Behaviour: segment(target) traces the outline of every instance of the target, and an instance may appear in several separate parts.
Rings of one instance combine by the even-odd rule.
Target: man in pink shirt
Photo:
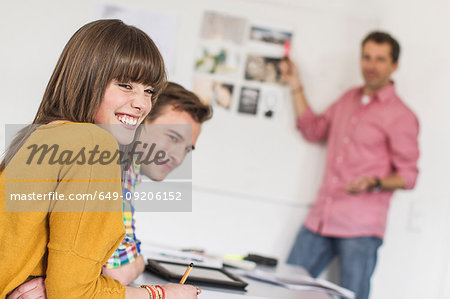
[[[322,114],[315,114],[310,108],[304,95],[299,73],[294,64],[288,59],[283,60],[280,66],[283,78],[290,86],[297,118],[297,127],[305,138],[310,142],[327,141],[327,162],[323,181],[317,197],[298,235],[288,259],[288,263],[303,266],[315,277],[319,275],[337,255],[339,260],[341,285],[354,291],[357,299],[368,299],[370,287],[370,279],[376,264],[378,248],[382,243],[390,199],[395,189],[413,189],[418,174],[417,163],[419,153],[417,140],[419,127],[417,117],[397,96],[391,74],[397,69],[400,49],[398,42],[389,35],[382,32],[372,32],[362,41],[361,69],[365,85],[348,90]]]

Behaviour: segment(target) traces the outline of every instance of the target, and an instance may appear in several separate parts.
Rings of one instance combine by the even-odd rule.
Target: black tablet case
[[[229,272],[224,269],[219,269],[201,266],[193,266],[196,268],[209,269],[207,270],[219,271],[234,281],[219,280],[215,279],[211,279],[207,277],[200,277],[192,275],[188,276],[186,283],[191,284],[226,288],[231,289],[244,290],[248,283],[242,280],[238,277]],[[163,266],[166,264],[170,264],[177,265],[188,266],[187,264],[177,263],[148,259],[148,263],[146,266],[146,270],[168,281],[175,282],[177,283],[181,280],[182,276],[171,272]]]

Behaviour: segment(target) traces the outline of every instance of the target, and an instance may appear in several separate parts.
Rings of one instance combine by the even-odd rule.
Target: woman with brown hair
[[[143,32],[118,20],[101,20],[87,24],[78,30],[68,42],[61,55],[47,87],[33,124],[21,130],[8,149],[0,167],[0,297],[4,298],[20,285],[36,277],[45,277],[45,287],[48,298],[164,298],[169,299],[196,298],[196,287],[171,284],[155,287],[135,288],[122,286],[119,282],[101,274],[102,266],[118,246],[124,235],[122,212],[122,200],[121,175],[127,168],[126,147],[133,139],[137,127],[145,118],[166,82],[163,60],[153,41]]]

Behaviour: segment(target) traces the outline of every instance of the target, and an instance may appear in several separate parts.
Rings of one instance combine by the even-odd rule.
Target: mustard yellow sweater
[[[104,195],[115,193],[122,195],[120,180],[120,166],[116,163],[88,163],[89,151],[96,147],[99,152],[107,151],[114,153],[118,148],[117,142],[112,135],[95,125],[70,123],[41,126],[33,132],[5,169],[0,176],[0,298],[4,298],[11,291],[24,282],[36,276],[46,276],[45,282],[48,298],[125,298],[125,288],[119,282],[101,274],[102,266],[118,246],[124,235],[124,228],[122,216],[122,202],[120,197],[116,201],[98,199],[102,191]],[[57,153],[50,164],[51,153],[47,153],[39,165],[40,152],[29,161],[33,145],[59,145]],[[48,200],[51,192],[67,198],[72,194],[81,194],[85,196],[97,196],[97,200]],[[70,162],[69,151],[73,151],[72,160],[83,148],[86,160],[84,164],[81,155],[76,160],[81,163]],[[32,199],[33,194],[36,199],[41,194],[41,200]],[[47,194],[47,200],[42,200],[43,194]]]

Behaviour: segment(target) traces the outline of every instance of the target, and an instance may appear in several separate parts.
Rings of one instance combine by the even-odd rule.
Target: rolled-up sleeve
[[[410,189],[414,188],[418,175],[419,169],[418,171],[417,163],[419,156],[418,136],[419,130],[419,122],[413,113],[406,113],[394,120],[390,127],[388,133],[391,156],[391,162],[396,173],[404,179],[405,183],[404,189]]]
[[[323,141],[327,139],[332,117],[337,103],[336,103],[329,107],[325,113],[318,115],[314,113],[310,107],[307,107],[305,111],[298,117],[297,122],[297,128],[302,134],[305,139],[311,142]]]

